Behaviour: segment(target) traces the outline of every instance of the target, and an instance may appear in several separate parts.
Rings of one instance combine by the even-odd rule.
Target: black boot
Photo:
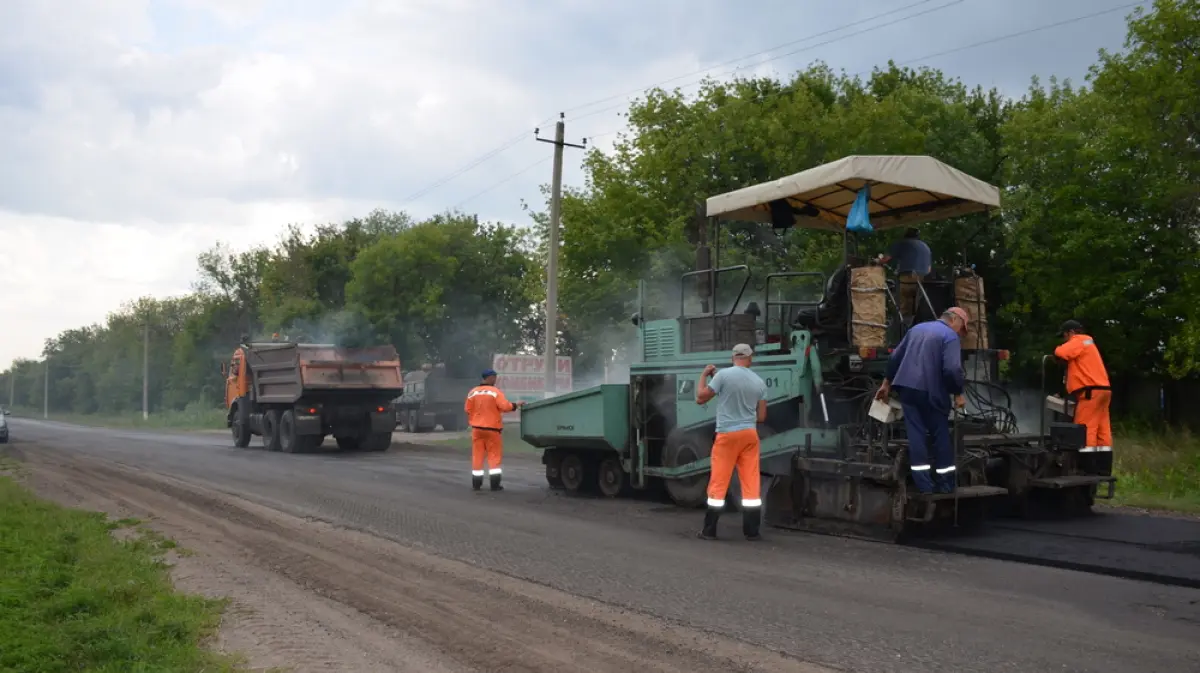
[[[747,540],[752,541],[757,541],[762,539],[760,534],[761,514],[762,510],[761,507],[743,507],[743,532]]]
[[[501,482],[501,474],[491,474],[490,477],[490,489],[493,491],[502,491],[503,489]]]
[[[706,512],[703,529],[697,535],[700,539],[711,540],[715,540],[717,536],[717,525],[721,511],[720,508],[708,507]]]
[[[473,490],[478,491],[481,489],[483,482],[483,476],[476,476],[472,475],[472,486]]]

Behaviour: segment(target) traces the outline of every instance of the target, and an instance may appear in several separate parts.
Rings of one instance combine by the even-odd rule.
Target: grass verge
[[[80,414],[49,412],[49,420],[88,426],[129,429],[183,430],[187,431],[206,430],[225,430],[225,412],[221,409],[191,407],[184,410],[169,410],[152,412],[147,419],[143,419],[140,412],[134,413],[123,412],[111,414]],[[41,410],[21,409],[14,409],[14,414],[20,417],[42,419]]]
[[[1200,438],[1184,430],[1150,430],[1143,426],[1127,426],[1117,429],[1114,446],[1114,473],[1119,479],[1113,504],[1150,509],[1200,514]]]
[[[525,442],[521,437],[518,424],[510,424],[505,427],[502,433],[504,452],[535,453],[542,450]],[[416,444],[435,446],[442,446],[462,450],[469,450],[471,446],[470,432],[468,431],[465,436],[439,439],[425,439],[417,435],[412,435],[412,439],[406,440]]]
[[[116,539],[111,531],[137,522],[108,522],[103,514],[69,509],[38,499],[8,476],[0,475],[0,608],[0,671],[43,673],[86,671],[97,673],[145,673],[238,671],[234,660],[203,649],[200,643],[217,628],[223,602],[175,593],[162,555],[174,544],[152,533]]]

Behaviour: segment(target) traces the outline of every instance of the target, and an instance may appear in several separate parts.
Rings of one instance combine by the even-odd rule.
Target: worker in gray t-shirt
[[[760,447],[757,424],[765,421],[767,410],[767,389],[764,380],[750,369],[754,349],[747,344],[737,344],[732,351],[732,366],[718,371],[714,365],[707,366],[700,377],[696,398],[698,404],[704,405],[715,397],[717,401],[715,439],[712,449],[706,514],[703,528],[698,537],[715,540],[717,524],[733,471],[736,466],[742,491],[743,533],[748,540],[760,540],[761,507],[759,457]]]
[[[932,253],[928,245],[919,238],[919,229],[908,227],[903,238],[892,245],[888,254],[881,258],[884,264],[894,260],[897,274],[900,282],[899,291],[899,307],[906,324],[911,325],[915,318],[918,305],[918,283],[931,272]]]

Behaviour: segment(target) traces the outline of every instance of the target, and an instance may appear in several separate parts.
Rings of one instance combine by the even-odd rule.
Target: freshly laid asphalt
[[[1200,590],[1061,569],[869,542],[767,529],[764,543],[741,540],[739,515],[725,515],[719,542],[703,542],[694,538],[702,514],[648,501],[614,501],[567,496],[547,489],[537,455],[511,453],[506,457],[504,493],[471,492],[469,459],[460,451],[396,443],[388,453],[295,455],[234,448],[227,435],[118,431],[17,419],[11,421],[14,439],[26,453],[41,445],[168,476],[237,495],[283,511],[369,532],[421,550],[634,611],[724,635],[810,661],[850,671],[988,671],[1084,671],[1134,673],[1200,671]],[[1081,526],[1080,545],[1110,535]],[[1181,555],[1193,554],[1197,540],[1175,540]],[[1071,537],[1053,543],[1070,547]]]

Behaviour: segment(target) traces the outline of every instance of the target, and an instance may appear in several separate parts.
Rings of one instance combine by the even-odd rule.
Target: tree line
[[[672,280],[695,265],[694,204],[709,196],[779,177],[852,154],[927,154],[1003,189],[1000,216],[974,216],[922,227],[939,267],[971,262],[986,280],[993,344],[1013,350],[1012,376],[1035,381],[1038,361],[1055,345],[1055,327],[1068,317],[1081,320],[1098,340],[1115,378],[1186,381],[1200,373],[1200,0],[1157,0],[1151,9],[1130,14],[1126,45],[1117,53],[1101,52],[1085,83],[1035,81],[1020,100],[960,81],[932,68],[879,67],[868,77],[850,77],[818,62],[787,79],[757,78],[704,82],[696,95],[655,89],[630,105],[627,128],[608,154],[593,149],[585,156],[585,184],[564,193],[560,288],[560,352],[575,356],[577,379],[598,371],[607,360],[625,358],[638,279]],[[69,330],[47,341],[40,361],[20,360],[3,376],[13,378],[17,406],[41,406],[43,362],[48,361],[51,407],[59,411],[111,413],[141,409],[142,341],[148,329],[151,409],[219,406],[223,391],[218,368],[244,333],[260,338],[274,332],[341,343],[392,342],[406,363],[440,362],[471,376],[497,352],[541,352],[547,212],[534,209],[531,228],[480,222],[473,216],[453,211],[419,222],[404,213],[376,212],[304,235],[293,225],[278,244],[237,253],[222,244],[198,258],[200,282],[185,298],[134,300],[99,325]],[[722,265],[744,262],[754,269],[830,270],[841,256],[841,237],[796,230],[780,238],[733,226],[721,232]],[[863,245],[883,250],[893,236],[876,234]]]

